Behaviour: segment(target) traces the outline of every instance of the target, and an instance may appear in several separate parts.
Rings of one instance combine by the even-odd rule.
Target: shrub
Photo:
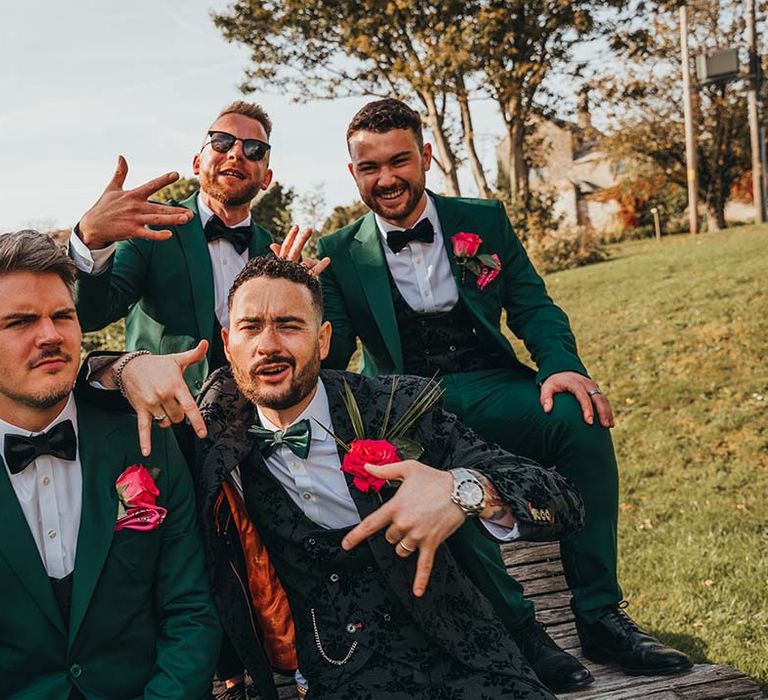
[[[583,227],[549,232],[533,238],[529,237],[525,244],[529,256],[540,273],[548,273],[578,267],[592,263],[606,260],[609,256],[604,244],[599,235],[594,230]]]

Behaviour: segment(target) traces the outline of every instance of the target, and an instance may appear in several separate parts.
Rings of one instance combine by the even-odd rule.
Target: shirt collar
[[[32,432],[8,422],[0,419],[0,455],[4,454],[6,434],[26,436],[38,435],[49,430],[53,426],[68,419],[73,423],[76,435],[78,431],[77,414],[77,409],[73,394],[70,392],[68,400],[61,412],[42,430],[38,432]]]
[[[214,216],[214,212],[206,205],[203,197],[202,196],[202,192],[198,192],[197,201],[198,213],[202,227],[204,228],[208,221]],[[250,212],[247,217],[242,221],[229,228],[235,228],[243,226],[250,226],[251,222]]]
[[[292,421],[291,426],[305,419],[309,419],[311,430],[311,440],[316,441],[324,441],[330,437],[321,425],[332,430],[332,424],[327,394],[322,380],[318,378],[317,389],[313,398],[303,412]],[[281,429],[265,417],[260,407],[257,406],[257,414],[262,426],[267,429],[276,431]]]
[[[427,193],[427,202],[424,211],[418,221],[413,224],[412,228],[418,224],[422,219],[428,219],[431,223],[436,234],[439,234],[441,231],[438,214],[432,198]],[[379,231],[380,236],[386,245],[386,236],[387,232],[395,230],[403,230],[403,226],[398,226],[390,223],[381,218],[378,214],[374,213],[375,220]]]

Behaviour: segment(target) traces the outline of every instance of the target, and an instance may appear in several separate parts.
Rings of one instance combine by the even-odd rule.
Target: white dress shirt
[[[236,277],[248,261],[248,249],[240,255],[230,242],[224,239],[218,239],[208,244],[214,283],[214,307],[216,316],[222,327],[229,328],[229,315],[227,301],[229,290]],[[107,267],[116,247],[114,243],[101,249],[90,250],[73,231],[70,237],[70,248],[74,262],[81,271],[95,275],[102,273]],[[201,227],[205,226],[214,213],[204,202],[201,193],[197,195],[197,203]],[[251,218],[250,214],[243,220],[231,228],[251,225]]]
[[[71,573],[74,568],[82,505],[82,478],[79,443],[75,461],[70,461],[48,455],[40,456],[19,473],[12,474],[5,463],[5,468],[38,549],[44,567],[50,577],[60,579]],[[67,419],[71,420],[77,434],[77,412],[74,397],[70,395],[69,400],[60,414],[42,432]],[[5,453],[5,434],[29,436],[37,435],[0,419],[0,455]]]
[[[316,392],[309,405],[290,425],[306,419],[310,421],[311,436],[310,451],[306,460],[299,459],[286,445],[279,445],[265,461],[268,469],[283,487],[291,498],[310,520],[327,529],[345,528],[360,523],[359,514],[349,491],[339,458],[336,442],[317,422],[333,431],[326,389],[319,379]],[[274,431],[280,429],[265,417],[261,409],[256,407],[262,427]],[[242,491],[238,470],[232,470],[238,488]]]
[[[375,213],[375,218],[380,234],[387,264],[394,280],[402,296],[412,309],[419,313],[433,313],[450,311],[458,301],[458,289],[451,270],[448,254],[443,243],[441,226],[433,200],[427,194],[427,202],[424,213],[419,220],[428,219],[434,228],[435,236],[433,243],[418,241],[409,242],[399,253],[393,253],[386,241],[386,232],[403,229],[386,222]]]
[[[336,442],[319,424],[333,430],[327,394],[323,382],[319,379],[316,393],[309,405],[290,425],[305,419],[310,421],[311,435],[310,450],[306,460],[299,459],[286,445],[280,444],[265,461],[267,467],[291,498],[310,520],[327,529],[338,529],[353,526],[360,522],[360,517],[341,468]],[[498,539],[509,541],[519,538],[517,523],[511,528],[480,519],[489,532]],[[261,409],[256,407],[262,427],[272,430],[281,429],[265,417]],[[231,473],[236,487],[242,492],[239,469],[235,468]]]

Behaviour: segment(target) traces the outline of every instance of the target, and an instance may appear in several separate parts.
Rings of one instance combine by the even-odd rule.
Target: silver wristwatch
[[[453,491],[451,495],[451,500],[458,505],[467,516],[476,516],[485,508],[485,490],[482,483],[472,471],[462,468],[458,468],[450,470],[454,480]]]

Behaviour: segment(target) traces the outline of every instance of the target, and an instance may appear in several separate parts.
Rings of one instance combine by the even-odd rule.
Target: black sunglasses
[[[271,149],[271,145],[258,139],[243,139],[226,132],[218,131],[208,131],[209,140],[205,145],[210,144],[213,150],[220,153],[225,153],[229,151],[237,141],[241,141],[243,145],[243,154],[248,160],[255,161],[261,161]]]

